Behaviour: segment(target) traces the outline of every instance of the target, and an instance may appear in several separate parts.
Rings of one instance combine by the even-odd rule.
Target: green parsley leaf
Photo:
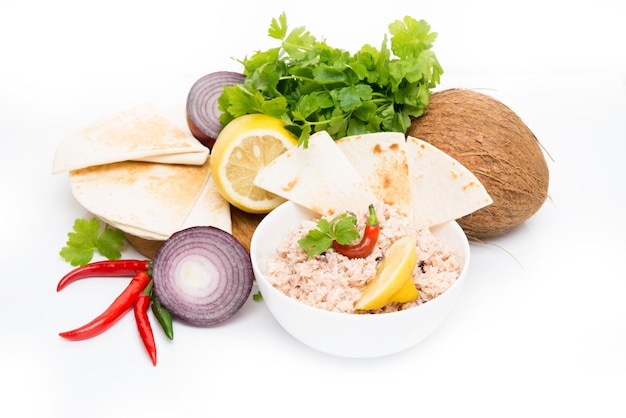
[[[310,257],[321,254],[327,250],[335,240],[340,244],[350,244],[361,236],[356,228],[357,220],[355,215],[344,213],[335,217],[331,220],[324,218],[320,218],[316,224],[317,228],[309,230],[305,237],[298,240],[298,245],[303,249],[307,251],[307,256]]]
[[[125,237],[124,233],[118,229],[106,226],[99,238],[95,242],[95,247],[99,254],[109,259],[117,259],[121,258],[120,248],[123,246]]]
[[[430,26],[423,20],[419,21],[407,16],[401,21],[398,20],[389,25],[389,30],[392,35],[391,44],[391,51],[402,60],[406,60],[418,58],[422,52],[431,48],[437,36],[437,33],[430,33]]]
[[[87,219],[80,218],[75,220],[73,227],[73,232],[68,233],[68,239],[65,246],[59,252],[60,256],[73,266],[78,266],[86,264],[92,260],[95,249],[103,256],[109,259],[117,259],[121,258],[121,254],[120,249],[123,245],[125,236],[121,230],[105,225],[102,231],[100,222],[97,218]]]
[[[297,27],[291,31],[283,41],[282,47],[292,60],[296,60],[305,59],[307,51],[311,50],[316,41],[316,39],[303,27]]]
[[[286,36],[287,32],[287,22],[285,13],[284,12],[279,16],[278,20],[275,18],[273,18],[270,27],[268,31],[268,35],[273,38],[281,40]]]
[[[345,111],[353,111],[363,103],[371,99],[373,92],[371,87],[365,84],[356,84],[358,85],[342,88],[337,93],[337,97],[339,108]]]
[[[412,117],[419,117],[430,100],[430,90],[438,85],[443,70],[431,48],[437,36],[426,21],[407,16],[388,25],[390,38],[385,34],[379,48],[365,44],[354,54],[318,40],[302,26],[289,30],[286,16],[283,12],[278,18],[272,19],[267,35],[279,42],[279,46],[256,52],[242,61],[246,78],[243,83],[225,88],[217,103],[222,113],[219,121],[224,125],[239,116],[252,113],[262,113],[279,118],[286,122],[286,129],[298,137],[298,145],[306,147],[311,134],[325,130],[335,139],[350,135],[384,131],[407,132]]]

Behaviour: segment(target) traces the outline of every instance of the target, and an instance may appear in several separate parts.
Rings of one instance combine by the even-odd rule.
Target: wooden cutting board
[[[241,242],[249,253],[250,247],[250,242],[253,234],[257,226],[265,215],[263,214],[250,214],[231,206],[232,230],[232,235]],[[153,259],[163,242],[164,241],[157,241],[144,239],[130,234],[126,234],[126,238],[130,245],[147,258]]]

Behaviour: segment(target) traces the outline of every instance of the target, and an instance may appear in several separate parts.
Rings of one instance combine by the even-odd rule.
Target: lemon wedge
[[[360,299],[355,303],[355,308],[359,310],[368,310],[379,309],[392,302],[409,302],[417,299],[418,293],[412,279],[412,273],[417,263],[416,240],[409,236],[404,236],[393,243],[377,267],[376,276],[364,287]]]
[[[394,294],[390,297],[388,303],[394,302],[403,303],[411,302],[416,300],[419,295],[419,293],[411,277],[405,281],[403,286]]]
[[[250,114],[236,118],[226,125],[219,134],[211,151],[210,160],[211,175],[221,195],[234,206],[248,213],[267,213],[282,203],[285,199],[252,184],[257,172],[278,156],[297,144],[297,138],[285,129],[285,123],[279,119],[262,114]]]

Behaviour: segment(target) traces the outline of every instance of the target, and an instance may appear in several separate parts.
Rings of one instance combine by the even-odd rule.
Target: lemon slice
[[[288,131],[284,128],[285,123],[279,119],[262,114],[250,114],[236,118],[226,125],[219,134],[211,151],[210,162],[211,174],[221,195],[234,206],[248,213],[267,213],[282,203],[285,199],[254,185],[253,182],[257,172],[278,156],[297,144],[297,139]]]
[[[416,243],[413,237],[408,236],[404,236],[393,243],[386,253],[384,258],[377,267],[376,276],[367,284],[363,290],[360,298],[355,305],[355,309],[364,310],[379,309],[392,302],[409,302],[417,298],[418,293],[413,283],[412,274],[417,262]],[[409,288],[413,288],[414,292]]]
[[[390,297],[388,303],[395,302],[401,303],[405,303],[414,301],[419,297],[419,293],[412,278],[406,280],[403,286],[394,294]]]

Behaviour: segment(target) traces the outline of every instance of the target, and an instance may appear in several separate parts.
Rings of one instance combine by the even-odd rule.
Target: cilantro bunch
[[[252,113],[262,113],[282,119],[287,123],[287,129],[299,138],[299,145],[306,146],[311,133],[325,130],[335,139],[350,135],[384,131],[407,132],[413,117],[420,117],[429,101],[431,89],[438,84],[443,70],[431,48],[437,35],[424,20],[418,21],[408,16],[389,25],[390,39],[386,35],[379,49],[366,44],[354,54],[342,49],[331,47],[324,41],[319,41],[302,26],[289,30],[284,12],[278,19],[274,18],[268,31],[270,37],[280,41],[280,45],[265,51],[259,51],[242,61],[246,78],[244,83],[225,88],[218,101],[222,114],[219,121],[224,125],[239,116]]]

